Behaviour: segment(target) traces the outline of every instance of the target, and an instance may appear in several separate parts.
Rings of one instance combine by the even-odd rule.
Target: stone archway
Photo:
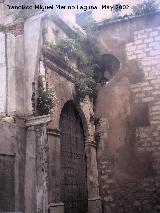
[[[65,103],[61,103],[58,108],[58,111],[55,111],[56,115],[52,121],[52,125],[48,129],[48,134],[49,156],[49,168],[48,179],[49,177],[48,186],[49,190],[48,191],[48,206],[51,213],[65,213],[64,209],[65,205],[64,200],[62,196],[61,178],[62,174],[61,169],[61,155],[62,157],[61,150],[61,134],[60,125],[61,115],[65,107],[68,103],[72,103],[72,105],[78,114],[80,118],[80,126],[83,126],[83,130],[85,141],[84,146],[86,155],[87,173],[87,191],[88,191],[87,195],[88,209],[87,213],[101,213],[101,200],[99,196],[98,172],[97,168],[96,151],[96,147],[94,141],[94,124],[90,124],[90,114],[93,108],[92,104],[87,97],[84,103],[78,104],[73,101],[74,100],[69,100]],[[82,211],[77,211],[78,213]]]
[[[64,204],[64,213],[84,213],[88,211],[88,204],[87,181],[87,166],[85,150],[85,141],[83,127],[81,118],[76,108],[73,103],[69,100],[64,106],[61,113],[60,120],[60,142],[61,150],[60,154],[61,162],[61,199]]]

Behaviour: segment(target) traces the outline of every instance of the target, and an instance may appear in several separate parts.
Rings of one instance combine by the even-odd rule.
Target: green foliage
[[[96,82],[94,81],[95,73],[101,69],[100,56],[100,52],[97,46],[96,45],[96,37],[97,29],[95,21],[89,20],[85,30],[85,34],[80,31],[81,30],[76,29],[75,32],[75,38],[73,39],[69,38],[63,39],[58,40],[56,44],[48,43],[46,44],[47,46],[55,51],[65,59],[65,60],[76,59],[77,63],[78,70],[83,73],[86,74],[86,78],[80,79],[75,85],[77,99],[82,101],[85,97],[87,95],[89,96],[91,100],[95,101],[97,94]]]
[[[73,39],[59,39],[55,45],[51,44],[47,44],[50,48],[54,49],[57,53],[63,56],[64,58],[69,60],[76,57],[78,69],[82,72],[89,76],[93,77],[95,72],[101,68],[100,57],[100,52],[96,45],[96,36],[97,30],[96,23],[93,21],[89,20],[85,30],[86,33],[84,34],[78,29],[75,30],[75,38]]]
[[[137,5],[133,7],[133,14],[135,15],[139,15],[148,14],[152,12],[155,12],[158,8],[158,4],[157,6],[156,0],[144,0],[142,3],[138,4]]]
[[[74,57],[78,57],[80,48],[79,44],[75,41],[77,40],[71,39],[60,39],[54,47],[55,49],[58,53],[63,55],[63,56],[68,58],[69,59],[73,58]]]
[[[85,30],[87,39],[93,42],[94,41],[96,41],[98,32],[97,29],[97,22],[90,17],[90,19],[89,17],[86,23]]]
[[[54,50],[55,46],[55,44],[53,42],[47,41],[46,40],[45,44],[47,47],[53,50]]]
[[[91,100],[95,101],[97,96],[97,91],[96,82],[91,78],[82,78],[84,79],[80,79],[75,85],[76,93],[76,97],[78,100],[79,101],[83,101],[86,96],[89,96]]]
[[[90,74],[93,76],[96,74],[94,73],[98,71],[103,68],[101,68],[101,60],[100,62],[101,55],[98,47],[96,46],[97,42],[97,26],[96,22],[91,19],[89,19],[87,24],[86,25],[85,30],[86,34],[83,34],[77,31],[76,41],[80,44],[82,52],[79,62],[79,65],[78,63],[80,70],[81,70],[87,74],[89,73]]]
[[[52,89],[47,88],[46,90],[45,90],[41,88],[39,90],[39,94],[37,98],[37,102],[36,106],[38,115],[47,115],[51,113],[51,109],[53,108],[55,99],[55,94]]]

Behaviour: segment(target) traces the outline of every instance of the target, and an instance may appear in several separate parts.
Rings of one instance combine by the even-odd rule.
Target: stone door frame
[[[88,213],[100,213],[102,212],[101,207],[101,200],[99,195],[98,172],[97,166],[96,149],[94,138],[93,139],[95,129],[94,128],[90,123],[90,112],[92,107],[88,103],[88,98],[86,101],[79,105],[77,105],[74,101],[70,100],[69,100],[62,105],[59,109],[59,119],[56,123],[57,123],[58,128],[48,128],[48,133],[49,155],[49,159],[48,192],[48,197],[49,203],[48,207],[50,213],[64,213],[64,205],[61,200],[60,189],[61,185],[60,184],[60,178],[59,178],[61,174],[60,167],[60,136],[59,125],[60,115],[64,105],[68,102],[68,101],[72,101],[80,116],[82,121],[83,129],[84,127],[85,143],[85,150],[87,158],[87,177],[88,199]],[[55,122],[54,125],[55,126]]]

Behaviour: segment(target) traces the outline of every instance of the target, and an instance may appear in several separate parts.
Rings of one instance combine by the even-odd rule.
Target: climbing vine
[[[42,115],[47,115],[51,113],[52,109],[53,108],[55,104],[56,96],[54,90],[51,88],[46,87],[45,89],[41,78],[39,78],[38,83],[38,96],[36,102],[36,110],[37,114],[41,116]]]

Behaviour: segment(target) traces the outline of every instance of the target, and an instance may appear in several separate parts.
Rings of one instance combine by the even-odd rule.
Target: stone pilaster
[[[93,142],[91,143],[87,143],[86,146],[87,164],[87,176],[88,194],[88,213],[100,213],[102,212],[101,205],[101,199],[99,195],[99,190],[98,177],[97,160],[96,146]]]
[[[49,153],[49,207],[50,213],[64,213],[64,205],[61,201],[61,191],[60,193],[61,186],[60,179],[61,175],[60,170],[60,131],[57,129],[48,129],[48,135]]]

